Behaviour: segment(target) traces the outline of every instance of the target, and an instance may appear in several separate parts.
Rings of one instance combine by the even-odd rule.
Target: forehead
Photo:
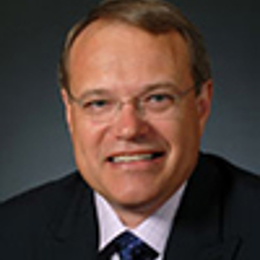
[[[76,39],[71,49],[69,59],[69,68],[71,83],[79,83],[78,81],[88,78],[89,80],[93,79],[101,81],[111,80],[112,76],[122,77],[122,81],[137,80],[141,80],[142,77],[161,76],[160,74],[176,74],[171,76],[176,77],[190,69],[190,62],[187,44],[180,34],[174,31],[169,33],[157,35],[153,35],[138,28],[124,23],[116,22],[99,21],[93,23],[84,30],[81,33]]]

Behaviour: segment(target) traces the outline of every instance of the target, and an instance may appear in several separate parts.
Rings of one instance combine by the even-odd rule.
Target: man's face
[[[200,95],[196,98],[194,90],[190,92],[178,102],[171,118],[164,116],[140,116],[137,111],[137,107],[131,102],[125,103],[118,112],[110,120],[97,121],[85,114],[83,109],[74,102],[70,101],[64,89],[62,94],[66,107],[67,119],[72,138],[75,153],[76,163],[84,179],[97,191],[107,198],[116,209],[127,208],[150,212],[156,209],[172,195],[189,176],[196,165],[200,138],[210,109],[211,85],[209,81],[204,86]],[[160,93],[162,85],[166,84],[173,86],[170,91],[181,92],[193,86],[194,82],[191,76],[189,56],[186,43],[178,33],[173,32],[158,36],[151,35],[137,28],[121,23],[114,23],[106,24],[99,20],[91,25],[79,35],[71,49],[69,63],[70,89],[73,96],[78,98],[87,96],[91,98],[103,100],[103,94],[122,100],[141,97],[145,95],[152,99],[150,92],[151,86],[159,86],[152,89]],[[99,109],[100,102],[97,106],[90,103],[91,109]],[[153,102],[162,102],[160,99]]]

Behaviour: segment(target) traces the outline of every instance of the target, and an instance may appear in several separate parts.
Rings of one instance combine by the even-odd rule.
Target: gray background
[[[0,158],[0,201],[15,194],[37,185],[64,175],[74,169],[74,164],[69,137],[64,120],[63,109],[56,80],[56,66],[63,37],[72,24],[87,12],[89,6],[93,5],[96,1],[72,0],[10,0],[1,2],[0,21],[0,40],[0,86],[1,90],[0,99],[0,143],[1,147]],[[260,150],[259,129],[260,93],[258,73],[259,69],[260,22],[259,13],[259,1],[255,0],[246,1],[242,0],[177,0],[173,2],[200,28],[204,35],[212,58],[215,83],[215,97],[211,119],[208,124],[202,146],[205,151],[216,153],[225,157],[233,162],[258,174],[260,166],[259,154]]]

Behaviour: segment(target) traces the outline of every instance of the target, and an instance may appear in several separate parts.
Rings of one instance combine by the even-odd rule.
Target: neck
[[[127,227],[131,229],[135,228],[139,225],[146,219],[150,216],[150,214],[138,212],[134,212],[129,210],[117,210],[119,209],[115,210],[115,211],[122,223]]]

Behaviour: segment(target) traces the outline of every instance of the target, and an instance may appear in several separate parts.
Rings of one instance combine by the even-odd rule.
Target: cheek
[[[180,114],[171,120],[154,122],[153,126],[161,137],[166,143],[169,149],[173,154],[180,153],[187,153],[191,150],[198,149],[200,138],[199,126],[199,122],[198,117],[196,111],[192,110],[194,107],[186,109]]]
[[[90,124],[76,114],[72,117],[71,126],[71,134],[74,148],[76,157],[80,157],[85,156],[82,159],[86,160],[89,164],[95,162],[95,158],[98,158],[100,146],[101,146],[103,135],[103,131],[97,126],[93,124]]]
[[[170,145],[171,144],[176,144],[181,143],[186,140],[189,135],[194,131],[191,130],[196,128],[194,123],[187,120],[188,119],[184,117],[180,117],[172,120],[158,122],[158,120],[154,125],[154,127],[159,135]]]

